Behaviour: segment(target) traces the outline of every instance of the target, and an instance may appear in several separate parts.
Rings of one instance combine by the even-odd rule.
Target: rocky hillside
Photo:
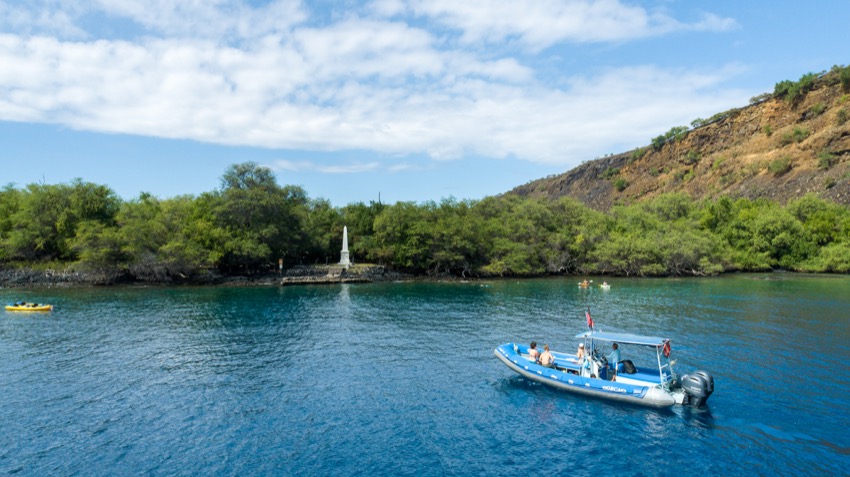
[[[598,210],[605,210],[616,204],[627,204],[670,192],[685,192],[696,198],[711,198],[723,195],[734,197],[767,198],[783,203],[808,193],[839,203],[850,204],[850,67],[835,67],[828,73],[804,75],[799,82],[786,81],[777,84],[775,92],[753,99],[750,106],[721,113],[709,120],[694,121],[694,128],[680,127],[654,139],[644,148],[587,162],[566,173],[534,181],[516,188],[508,193],[529,196],[555,198],[571,196]]]

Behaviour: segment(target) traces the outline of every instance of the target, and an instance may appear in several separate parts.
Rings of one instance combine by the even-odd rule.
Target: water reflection
[[[711,411],[710,407],[695,408],[690,406],[682,406],[671,409],[673,412],[683,419],[684,422],[697,427],[705,429],[713,429],[715,426],[715,421]]]

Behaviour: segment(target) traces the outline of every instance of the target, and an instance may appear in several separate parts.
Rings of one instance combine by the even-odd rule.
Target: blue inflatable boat
[[[597,331],[589,331],[576,336],[588,351],[586,356],[580,359],[574,354],[553,351],[554,363],[552,367],[545,367],[529,356],[528,346],[515,343],[506,343],[497,347],[493,352],[506,366],[527,379],[574,393],[654,407],[668,407],[676,404],[703,405],[714,389],[713,377],[702,370],[680,378],[672,371],[675,361],[671,360],[671,340],[663,338]],[[630,354],[622,356],[641,360],[653,364],[635,366],[631,358],[609,364],[602,350],[611,350],[615,342],[622,349],[624,344]]]

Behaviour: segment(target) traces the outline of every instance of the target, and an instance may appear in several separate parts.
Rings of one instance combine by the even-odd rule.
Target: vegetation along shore
[[[835,67],[828,72],[804,75],[798,82],[778,82],[773,93],[754,98],[750,106],[694,123],[653,139],[650,145],[632,152],[591,161],[562,176],[547,178],[504,194],[477,200],[444,199],[439,202],[355,203],[335,208],[327,200],[310,198],[302,187],[278,184],[271,170],[251,162],[233,165],[224,172],[219,189],[201,194],[161,199],[145,193],[131,200],[120,199],[108,186],[77,180],[68,184],[31,184],[18,188],[11,184],[0,190],[0,286],[141,283],[287,283],[323,282],[346,279],[368,281],[409,277],[512,277],[563,274],[633,276],[708,275],[734,271],[850,272],[850,67]],[[331,267],[339,261],[343,226],[348,226],[350,256],[354,263],[372,265],[342,273]]]

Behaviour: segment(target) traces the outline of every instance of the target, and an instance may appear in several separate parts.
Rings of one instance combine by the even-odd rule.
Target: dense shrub
[[[764,93],[751,98],[750,97],[749,104],[756,104],[767,100],[773,97],[774,96],[770,93]]]
[[[774,90],[774,96],[782,98],[784,97],[787,101],[793,103],[803,98],[813,87],[814,83],[818,76],[816,73],[807,73],[801,77],[799,81],[795,82],[787,80],[782,81],[776,84]]]
[[[656,151],[660,151],[663,147],[667,140],[667,138],[663,135],[662,135],[654,137],[651,141],[651,144],[652,148]]]
[[[792,164],[791,158],[787,156],[783,156],[770,162],[768,165],[768,171],[775,176],[779,176],[784,174],[791,170]]]
[[[627,180],[623,178],[619,178],[615,180],[613,185],[618,192],[621,192],[628,187],[629,184]]]
[[[843,126],[846,122],[848,118],[848,111],[843,108],[837,112],[836,117],[836,124],[839,126]]]
[[[701,157],[701,155],[695,151],[691,150],[690,149],[683,159],[683,162],[688,165],[691,165],[696,163],[700,161]]]
[[[680,141],[686,137],[689,131],[688,126],[677,126],[672,128],[666,133],[652,139],[651,144],[654,150],[660,151],[667,142],[675,142]]]
[[[842,87],[844,91],[850,91],[850,66],[846,66],[841,68],[839,72],[839,76]]]
[[[787,145],[793,143],[800,143],[808,137],[810,133],[808,129],[798,127],[794,127],[791,133],[787,133],[783,134],[781,141],[781,145]]]
[[[818,155],[818,167],[821,169],[829,169],[837,162],[838,158],[828,150],[822,150]]]
[[[603,173],[603,179],[608,180],[617,175],[621,172],[619,168],[607,168]]]
[[[633,150],[630,156],[630,162],[633,162],[642,158],[646,155],[649,150],[648,148],[644,147],[640,147],[634,150]]]

